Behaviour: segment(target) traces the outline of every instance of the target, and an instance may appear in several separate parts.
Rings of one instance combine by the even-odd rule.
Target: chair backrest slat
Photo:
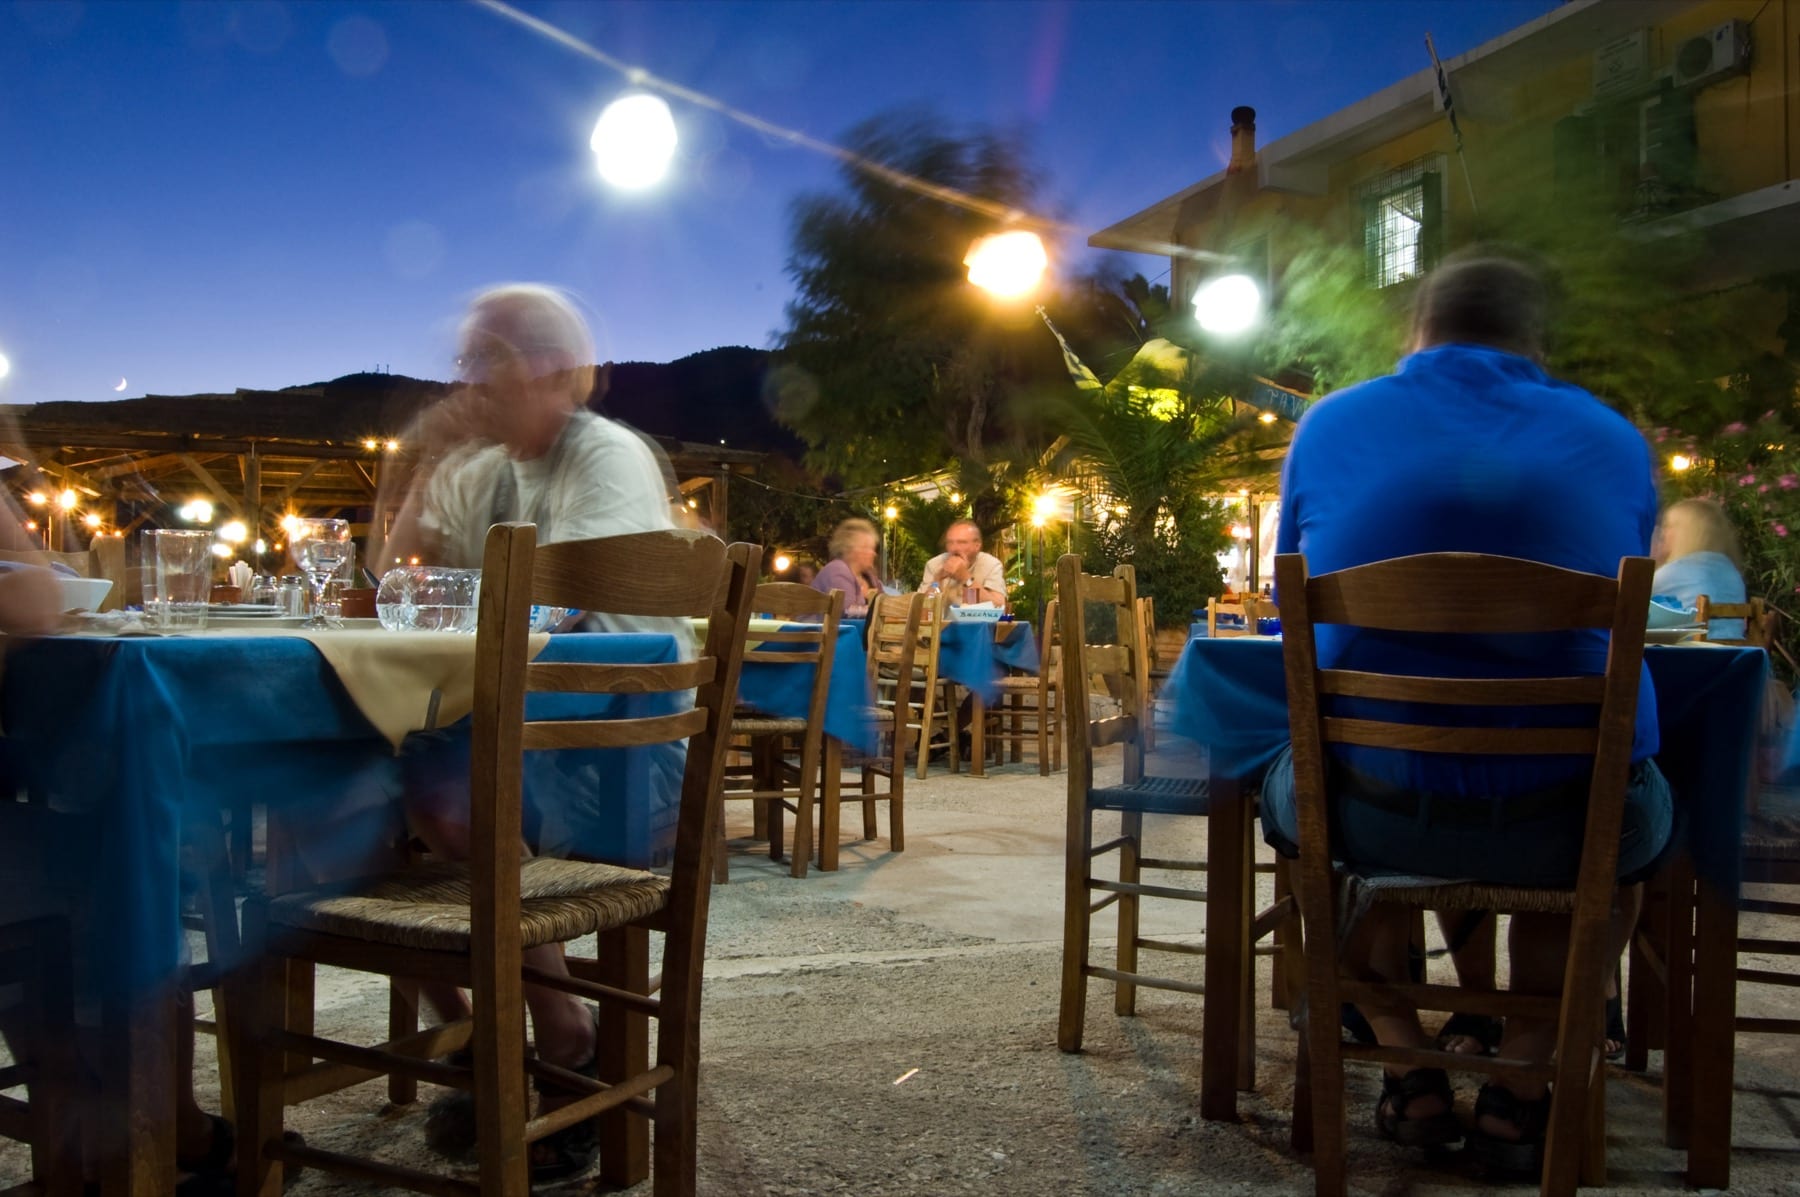
[[[1598,704],[1604,696],[1604,678],[1593,677],[1473,679],[1433,678],[1330,669],[1318,674],[1318,691],[1322,694],[1451,705],[1512,705],[1516,706]]]
[[[694,689],[716,673],[718,662],[704,656],[696,660],[674,663],[640,664],[533,663],[527,667],[527,690],[566,693],[597,693],[640,694]]]
[[[1592,755],[1598,744],[1598,734],[1593,727],[1559,728],[1509,728],[1444,726],[1325,716],[1321,721],[1322,736],[1326,742],[1437,753],[1511,755]]]
[[[522,746],[525,750],[583,749],[640,747],[668,743],[688,738],[706,729],[707,713],[701,709],[693,709],[676,714],[608,720],[549,720],[528,722],[523,729]]]
[[[1467,553],[1442,553],[1406,557],[1311,578],[1308,597],[1311,624],[1347,624],[1373,630],[1449,633],[1481,632],[1493,634],[1529,633],[1612,626],[1616,589],[1615,580],[1519,559]],[[1507,589],[1529,577],[1530,590]],[[1496,596],[1509,596],[1512,601],[1496,602]]]
[[[1697,596],[1695,607],[1696,622],[1703,626],[1698,638],[1712,643],[1741,644],[1768,649],[1773,641],[1775,624],[1780,615],[1760,597],[1752,597],[1744,603],[1727,603],[1713,602],[1708,595]],[[1744,636],[1740,639],[1724,638],[1713,635],[1710,625],[1713,620],[1735,620],[1744,621]]]

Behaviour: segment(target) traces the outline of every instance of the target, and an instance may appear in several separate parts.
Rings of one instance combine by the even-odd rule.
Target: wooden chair
[[[1238,599],[1228,601],[1214,597],[1208,599],[1207,616],[1207,633],[1209,637],[1255,635],[1257,628],[1256,622],[1263,600],[1254,595],[1245,595]],[[1220,617],[1236,617],[1242,623],[1220,625]]]
[[[277,1197],[283,1165],[297,1164],[428,1193],[528,1194],[528,1144],[567,1126],[600,1115],[603,1175],[621,1188],[640,1180],[644,1161],[639,1114],[654,1122],[654,1192],[692,1194],[696,1183],[695,1125],[702,967],[727,723],[738,679],[759,549],[684,530],[537,546],[531,525],[500,524],[487,535],[478,637],[471,782],[473,859],[465,866],[439,862],[349,889],[284,895],[246,907],[262,955],[257,971],[240,1115],[238,1193]],[[644,746],[688,740],[670,876],[573,861],[521,858],[522,751]],[[391,1072],[475,1092],[478,1129],[479,1183],[283,1141],[282,1105]],[[394,976],[438,978],[473,990],[474,1017],[368,1049],[286,1030],[284,983],[288,961],[324,963]],[[709,618],[705,646],[699,659],[670,664],[534,664],[529,661],[529,607],[534,603],[608,613]],[[598,1069],[603,1080],[525,1059],[524,980],[600,1002]],[[527,691],[628,695],[665,694],[694,705],[673,714],[606,720],[531,720],[524,715]],[[569,962],[569,978],[522,968],[522,949],[598,933],[598,959]],[[565,1107],[526,1121],[526,1070],[582,1096]],[[646,934],[664,934],[660,991],[652,997]],[[659,1019],[655,1065],[642,1069],[647,1016]],[[468,1043],[473,1068],[435,1059]]]
[[[1062,760],[1060,717],[1061,703],[1060,650],[1056,630],[1058,607],[1053,599],[1046,607],[1040,645],[1040,664],[1037,674],[1008,674],[999,679],[1000,700],[989,710],[990,727],[986,734],[996,764],[1003,763],[1006,750],[1010,747],[1012,761],[1020,760],[1022,744],[1033,743],[1041,777],[1061,768]]]
[[[24,1002],[7,1020],[14,1063],[0,1068],[0,1090],[26,1086],[27,1100],[0,1096],[0,1135],[30,1145],[33,1183],[5,1190],[8,1194],[40,1193],[47,1197],[75,1197],[82,1193],[79,1114],[83,1103],[73,1100],[81,1072],[76,1053],[70,928],[67,920],[54,914],[0,926],[0,984],[22,986]]]
[[[1696,600],[1695,608],[1696,620],[1703,628],[1697,639],[1720,643],[1770,648],[1779,614],[1758,597],[1753,597],[1744,603],[1718,603],[1701,594]],[[1745,624],[1743,637],[1726,639],[1713,636],[1710,623],[1715,620],[1742,620]]]
[[[30,551],[0,551],[0,561],[23,562],[47,566],[53,564],[64,565],[83,577],[109,579],[113,583],[97,610],[102,612],[122,609],[136,597],[128,594],[124,538],[111,536],[99,536],[94,539],[89,550],[77,552]]]
[[[866,713],[879,739],[877,754],[861,759],[859,792],[863,816],[863,839],[872,840],[878,836],[875,802],[879,799],[888,802],[890,851],[904,851],[904,796],[907,753],[914,743],[911,704],[908,698],[920,639],[920,624],[927,599],[919,593],[900,595],[878,595],[871,604],[867,617],[869,674],[876,705]],[[822,802],[820,840],[820,867],[823,872],[837,869],[840,846],[840,786],[827,786]],[[826,749],[827,774],[841,773],[841,745],[829,738]],[[877,792],[875,778],[887,778],[887,790]]]
[[[1303,926],[1307,1018],[1298,1063],[1294,1138],[1299,1149],[1313,1148],[1316,1192],[1345,1193],[1344,1058],[1484,1073],[1504,1081],[1549,1080],[1554,1090],[1540,1192],[1573,1193],[1579,1174],[1588,1184],[1604,1182],[1604,1060],[1599,1048],[1606,976],[1614,968],[1608,944],[1652,565],[1648,558],[1624,558],[1616,581],[1516,559],[1467,554],[1430,554],[1377,563],[1312,578],[1298,553],[1277,557],[1299,832],[1297,883]],[[1588,754],[1593,760],[1579,877],[1574,890],[1446,883],[1369,889],[1372,899],[1424,910],[1563,911],[1572,914],[1571,944],[1561,997],[1467,991],[1454,986],[1355,981],[1339,970],[1337,884],[1329,844],[1325,746],[1334,742],[1444,753]],[[1503,634],[1610,628],[1611,648],[1604,677],[1445,679],[1319,668],[1315,647],[1315,623],[1407,632]],[[1424,1009],[1542,1018],[1558,1027],[1553,1064],[1415,1049],[1342,1044],[1340,1001],[1397,1000]],[[1321,714],[1321,695],[1384,699],[1453,706],[1479,704],[1518,708],[1574,704],[1597,709],[1593,720],[1578,727],[1445,727]]]
[[[926,595],[920,617],[914,659],[914,682],[907,703],[910,711],[917,716],[915,744],[917,778],[926,778],[933,732],[941,730],[946,738],[951,773],[957,772],[960,750],[955,724],[954,686],[939,673],[943,631],[947,620],[948,595]]]
[[[840,589],[822,593],[805,584],[770,582],[757,585],[753,605],[758,614],[793,623],[784,629],[757,632],[757,645],[745,652],[744,661],[783,666],[810,664],[814,674],[806,717],[776,717],[740,706],[730,721],[732,738],[748,740],[751,762],[747,773],[739,773],[734,780],[748,782],[747,786],[728,783],[721,796],[727,800],[754,801],[763,807],[762,829],[767,833],[770,859],[781,859],[785,809],[796,813],[790,865],[791,876],[805,878],[812,851],[814,809],[820,789],[835,790],[840,780],[822,767],[825,737],[823,726],[844,596]],[[724,882],[724,828],[720,829],[721,859],[714,879]],[[790,747],[798,748],[798,766],[786,760]]]
[[[1079,555],[1062,557],[1056,573],[1065,726],[1069,762],[1065,867],[1065,915],[1058,1036],[1061,1051],[1080,1051],[1084,1029],[1088,978],[1101,977],[1115,982],[1115,1014],[1133,1015],[1138,986],[1195,994],[1204,993],[1203,984],[1139,972],[1138,955],[1143,950],[1191,956],[1203,954],[1204,947],[1145,938],[1138,933],[1141,898],[1204,902],[1207,894],[1196,888],[1144,884],[1143,870],[1205,873],[1206,861],[1146,856],[1142,823],[1145,815],[1207,815],[1210,789],[1204,777],[1154,777],[1144,773],[1142,692],[1145,655],[1141,648],[1133,566],[1120,565],[1109,578],[1082,574]],[[1117,958],[1114,969],[1088,963],[1092,916],[1115,903],[1118,908]],[[1118,785],[1095,785],[1093,748],[1111,744],[1123,746],[1123,774]],[[1118,838],[1094,844],[1095,811],[1118,812],[1121,826]],[[1094,643],[1089,630],[1089,606],[1105,610],[1115,631],[1111,642]],[[1255,915],[1252,940],[1284,921],[1291,901]],[[1096,676],[1119,707],[1117,715],[1093,718]],[[1094,861],[1116,852],[1119,864],[1117,881],[1094,876]],[[1237,1029],[1240,1058],[1248,1054],[1254,1020],[1245,1017]],[[1245,909],[1251,909],[1253,872],[1243,869]],[[1250,976],[1240,975],[1231,983],[1247,991]],[[1252,845],[1246,836],[1241,848],[1248,858]]]

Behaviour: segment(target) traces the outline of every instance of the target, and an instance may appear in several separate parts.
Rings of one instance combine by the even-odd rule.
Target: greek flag
[[[1055,337],[1061,349],[1065,366],[1078,389],[1099,391],[1103,388],[1101,382],[1079,358],[1064,337],[1051,321],[1044,309],[1041,305],[1035,310]]]
[[[1427,33],[1425,39],[1435,70],[1438,89],[1443,109],[1451,127],[1456,148],[1459,155],[1463,152],[1463,140],[1454,107],[1453,100],[1445,69],[1438,55],[1431,35]]]

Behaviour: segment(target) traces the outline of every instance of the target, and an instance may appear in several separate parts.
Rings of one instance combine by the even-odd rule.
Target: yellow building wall
[[[1469,190],[1495,197],[1537,170],[1547,175],[1552,168],[1554,124],[1592,100],[1592,54],[1581,52],[1519,80],[1502,112],[1459,111],[1470,178],[1465,181],[1447,121],[1439,119],[1332,167],[1326,196],[1263,192],[1245,201],[1234,216],[1234,228],[1252,228],[1267,218],[1284,217],[1351,232],[1350,195],[1357,184],[1430,155],[1443,155],[1446,234],[1453,242],[1471,219]],[[1733,18],[1749,24],[1753,56],[1749,72],[1695,92],[1695,131],[1700,165],[1699,184],[1723,199],[1786,181],[1800,160],[1800,0],[1704,0],[1663,25],[1646,29],[1651,74],[1663,71],[1684,41]],[[1216,245],[1220,231],[1209,218],[1179,233],[1186,244]]]

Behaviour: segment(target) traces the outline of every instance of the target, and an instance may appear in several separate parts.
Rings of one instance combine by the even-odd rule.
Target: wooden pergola
[[[249,536],[278,543],[280,522],[288,514],[351,518],[361,536],[377,507],[384,473],[408,462],[404,435],[421,409],[445,393],[447,384],[384,376],[354,376],[335,384],[281,390],[141,398],[107,403],[61,402],[0,408],[0,452],[25,464],[7,474],[13,492],[52,548],[79,548],[93,535],[88,517],[97,516],[100,530],[127,535],[143,527],[179,525],[178,509],[198,498],[212,504],[215,524],[241,520]],[[651,437],[668,456],[684,499],[715,528],[726,529],[730,477],[753,472],[763,453]],[[65,491],[74,492],[75,507],[66,511],[56,500]]]

